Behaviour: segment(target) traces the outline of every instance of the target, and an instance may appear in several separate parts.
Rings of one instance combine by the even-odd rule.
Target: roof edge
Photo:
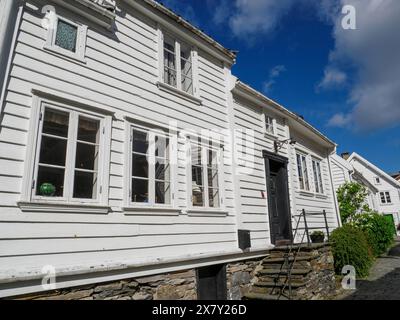
[[[247,84],[239,80],[237,80],[236,84],[232,91],[240,94],[240,91],[242,91],[249,97],[255,98],[255,99],[259,100],[260,104],[265,103],[271,105],[276,108],[281,112],[297,122],[301,125],[305,127],[313,133],[315,134],[327,143],[331,145],[332,147],[336,148],[337,144],[331,140],[310,124],[303,119],[280,104],[264,95]]]
[[[171,10],[166,7],[162,4],[154,0],[140,0],[149,5],[172,19],[176,22],[181,25],[188,30],[194,33],[210,45],[212,46],[231,60],[233,65],[236,61],[236,53],[226,48],[218,42],[201,30]]]

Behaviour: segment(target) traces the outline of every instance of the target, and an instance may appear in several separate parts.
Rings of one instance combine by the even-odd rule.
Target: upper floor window
[[[379,177],[375,177],[375,184],[380,184],[380,178]]]
[[[298,174],[299,184],[300,189],[306,191],[310,191],[309,179],[308,176],[307,159],[305,155],[297,153],[296,155],[297,161]]]
[[[313,174],[314,178],[314,182],[315,192],[320,194],[324,193],[323,181],[322,177],[321,168],[321,162],[317,160],[313,159],[312,162]]]
[[[41,110],[35,164],[33,190],[33,198],[44,200],[57,200],[85,202],[99,202],[99,196],[102,192],[102,159],[104,155],[104,119],[93,115],[49,105],[44,105]]]
[[[276,135],[276,120],[272,117],[265,114],[264,113],[264,118],[265,132],[268,134],[272,135]]]
[[[220,150],[213,147],[211,142],[207,145],[201,144],[200,139],[196,142],[192,142],[190,147],[191,155],[191,182],[192,204],[193,207],[199,207],[220,208],[221,204],[220,181],[219,177],[220,171]]]
[[[383,204],[390,204],[392,203],[391,199],[390,192],[380,192],[381,202]]]
[[[145,203],[153,205],[171,205],[173,194],[171,190],[171,158],[172,146],[170,136],[160,131],[135,126],[131,128],[130,173],[130,203]]]
[[[188,45],[175,39],[167,34],[162,34],[163,52],[163,64],[162,81],[167,84],[191,95],[195,95],[195,91],[193,77],[193,49]]]
[[[45,49],[79,60],[84,60],[86,42],[87,26],[76,23],[63,17],[58,16],[53,12],[48,12],[47,14],[48,22],[48,32],[45,47]]]

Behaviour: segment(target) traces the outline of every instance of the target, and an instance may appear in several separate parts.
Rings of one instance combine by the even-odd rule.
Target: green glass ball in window
[[[53,184],[49,183],[42,183],[40,187],[40,194],[44,196],[53,196],[55,194],[56,190],[55,186]]]

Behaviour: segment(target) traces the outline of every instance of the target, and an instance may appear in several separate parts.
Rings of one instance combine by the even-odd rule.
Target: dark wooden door
[[[269,214],[271,241],[274,245],[279,240],[292,240],[292,233],[290,212],[287,167],[287,160],[278,156],[264,153],[265,161],[266,173],[267,191]]]

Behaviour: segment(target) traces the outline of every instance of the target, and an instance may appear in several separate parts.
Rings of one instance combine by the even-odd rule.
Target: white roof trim
[[[359,160],[360,161],[365,165],[374,171],[382,177],[384,178],[397,187],[400,188],[400,182],[397,181],[388,174],[382,170],[378,168],[378,167],[371,163],[363,157],[355,152],[353,152],[347,161],[350,163],[355,159]]]

